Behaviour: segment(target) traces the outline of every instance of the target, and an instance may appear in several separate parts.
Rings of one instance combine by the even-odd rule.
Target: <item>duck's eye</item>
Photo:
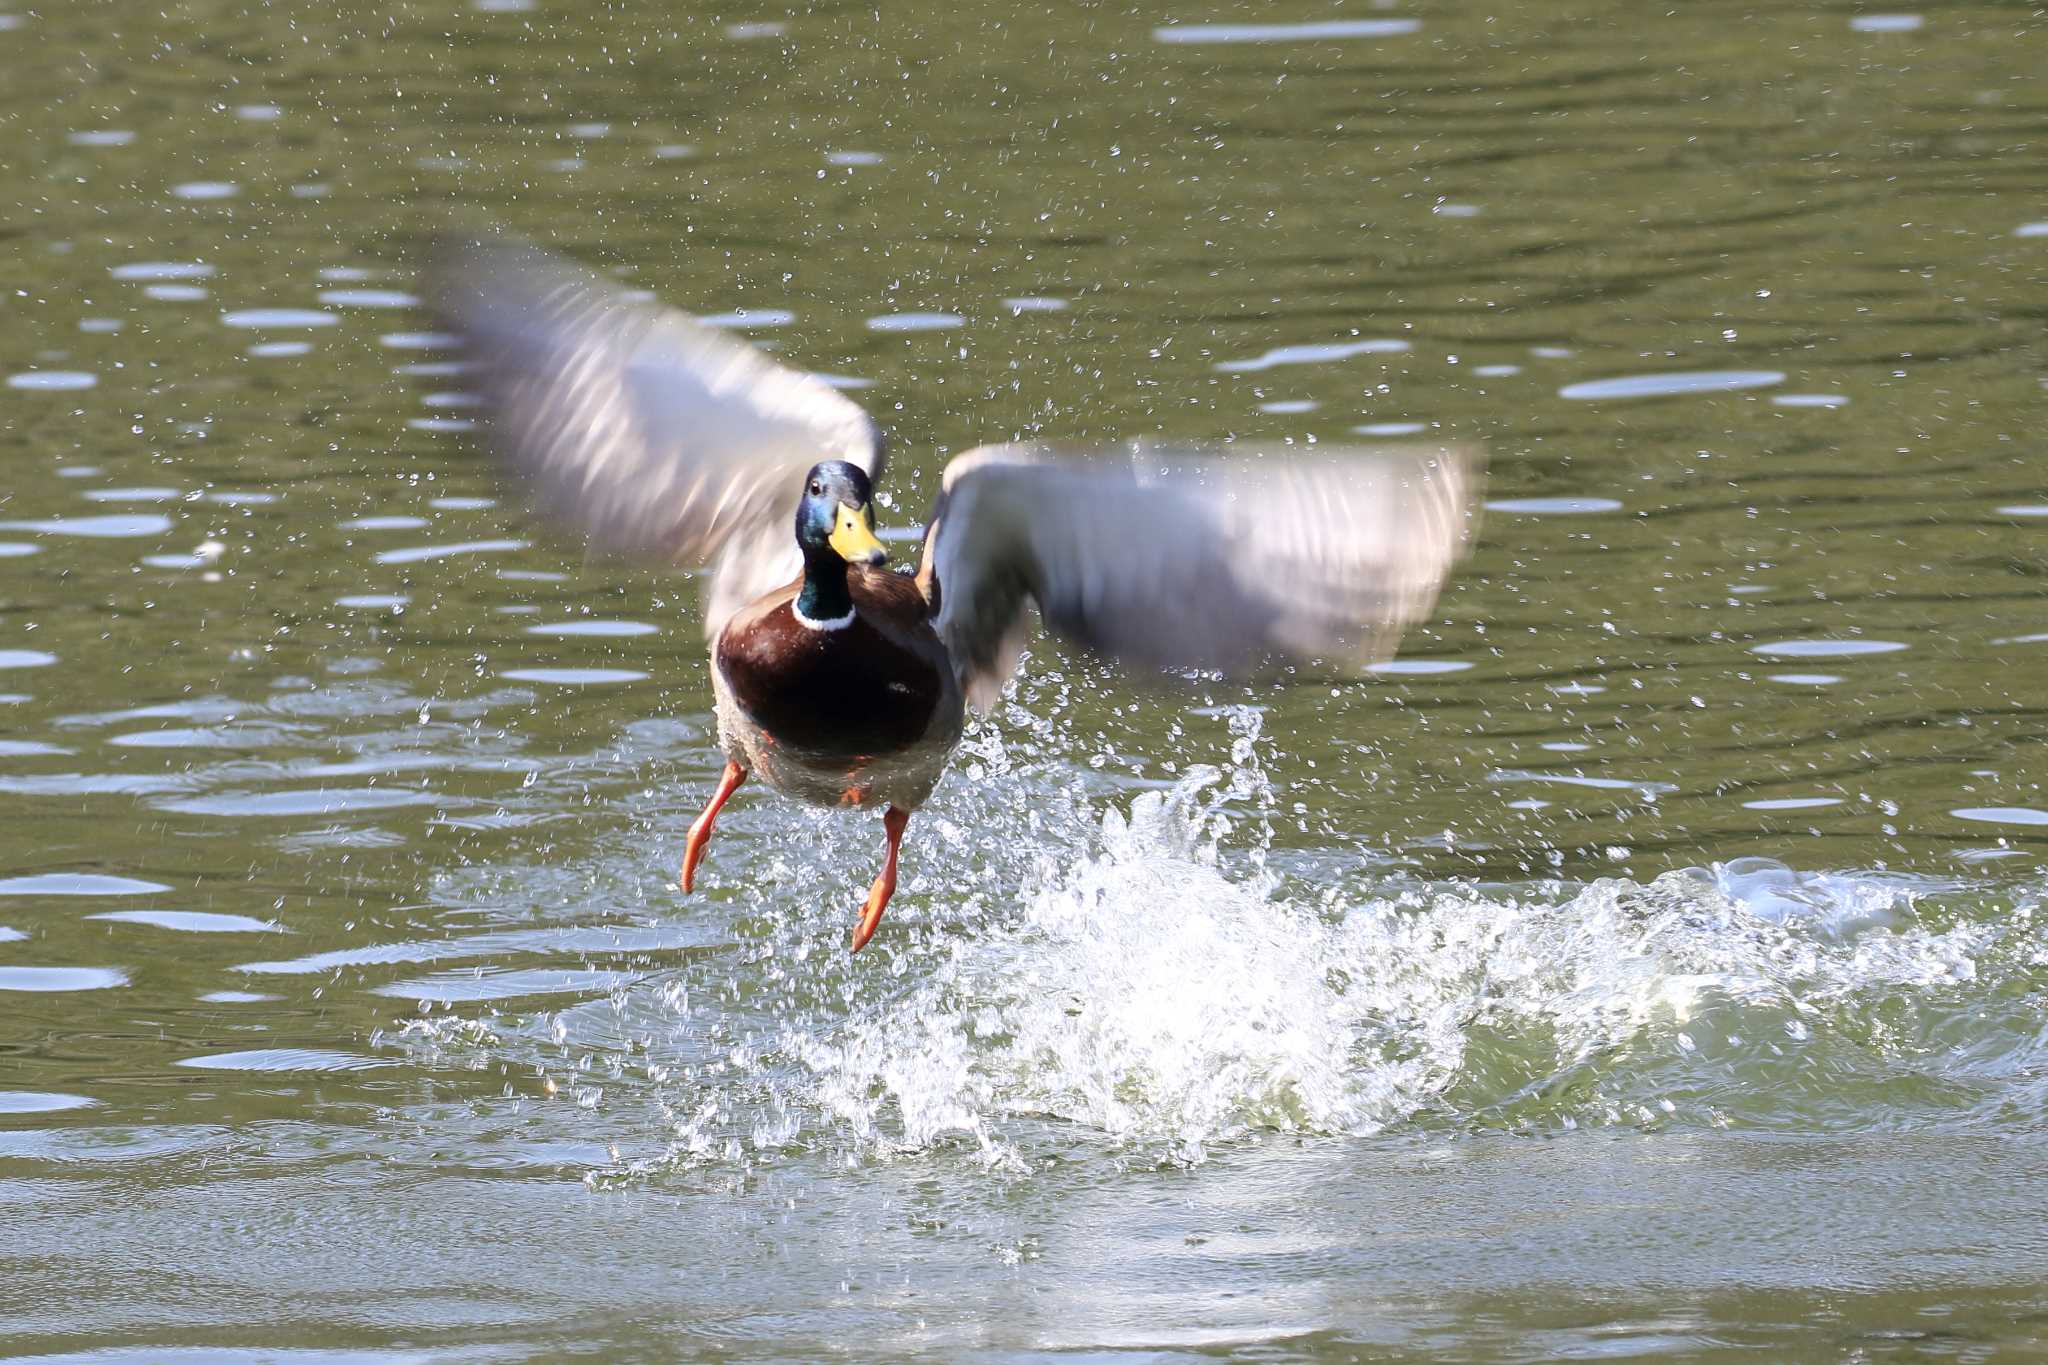
[[[823,488],[820,481],[813,480],[809,483],[808,490],[809,494],[813,496],[820,496],[823,492]]]

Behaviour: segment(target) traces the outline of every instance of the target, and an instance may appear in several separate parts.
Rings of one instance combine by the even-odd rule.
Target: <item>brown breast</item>
[[[925,604],[913,581],[894,574],[856,569],[848,575],[856,615],[851,625],[832,631],[800,624],[791,610],[798,584],[764,598],[736,614],[719,637],[714,656],[736,703],[779,744],[831,757],[875,756],[902,748],[923,738],[946,691],[946,656],[925,618]]]

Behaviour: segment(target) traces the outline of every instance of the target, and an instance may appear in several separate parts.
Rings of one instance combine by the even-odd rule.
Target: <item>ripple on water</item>
[[[1844,676],[1824,673],[1781,673],[1767,676],[1767,680],[1791,685],[1822,686],[1834,685],[1844,681]]]
[[[21,558],[40,553],[42,547],[28,542],[12,542],[0,541],[0,559]]]
[[[1366,354],[1390,354],[1406,352],[1411,349],[1410,343],[1399,339],[1378,338],[1351,342],[1289,345],[1271,349],[1256,357],[1215,362],[1214,369],[1224,373],[1255,373],[1282,366],[1331,363]]]
[[[174,262],[153,261],[126,263],[112,267],[110,271],[113,278],[126,281],[153,282],[188,281],[212,278],[218,273],[216,266],[202,262]]]
[[[493,959],[511,954],[548,954],[586,956],[602,953],[643,953],[704,946],[710,937],[702,927],[676,924],[656,927],[611,923],[603,923],[482,933],[465,938],[424,941],[376,942],[360,947],[327,951],[295,959],[250,962],[236,966],[236,972],[275,975],[318,975],[343,967],[391,964],[419,964],[468,958]]]
[[[195,1069],[271,1073],[304,1072],[348,1072],[369,1070],[392,1065],[389,1061],[362,1055],[322,1049],[288,1048],[270,1048],[213,1054],[177,1060],[173,1065]]]
[[[1616,377],[1567,385],[1559,391],[1559,397],[1571,400],[1600,400],[1738,391],[1771,386],[1784,382],[1786,374],[1774,371],[1727,370],[1718,371],[1668,372]]]
[[[1471,669],[1474,665],[1467,661],[1422,659],[1397,659],[1384,661],[1370,666],[1367,671],[1375,675],[1392,676],[1429,676],[1456,673]]]
[[[925,332],[952,329],[964,325],[965,319],[962,315],[948,312],[908,312],[870,317],[865,324],[870,331],[889,333]]]
[[[0,740],[0,757],[28,757],[65,755],[75,751],[66,748],[39,741],[15,740]]]
[[[341,524],[342,529],[363,530],[407,530],[424,528],[430,524],[426,518],[408,515],[381,515],[357,518]]]
[[[89,371],[34,370],[10,375],[5,382],[10,389],[26,391],[63,392],[90,389],[97,385],[98,377]]]
[[[529,542],[515,539],[495,539],[478,541],[410,547],[380,552],[373,557],[380,564],[412,564],[468,555],[515,552],[529,547]]]
[[[184,719],[198,721],[225,721],[234,719],[241,708],[239,704],[220,697],[198,697],[191,699],[106,712],[73,714],[63,717],[59,724],[66,726],[101,726],[153,719]]]
[[[92,1107],[98,1102],[86,1097],[62,1093],[0,1090],[0,1115],[40,1114]]]
[[[58,656],[44,651],[25,649],[0,649],[0,669],[16,669],[48,666],[58,662]]]
[[[318,290],[316,296],[321,303],[334,306],[369,309],[390,309],[419,307],[423,301],[417,296],[400,290],[345,288],[329,288]]]
[[[525,996],[574,994],[608,994],[631,985],[645,977],[647,973],[591,968],[526,969],[497,971],[477,968],[443,973],[377,987],[371,992],[379,996],[436,1003],[491,1001]]]
[[[336,605],[350,610],[382,610],[396,613],[405,610],[411,598],[401,595],[360,594],[346,596],[336,599]]]
[[[442,332],[397,332],[382,335],[379,339],[381,345],[389,349],[406,350],[441,350],[458,349],[463,342],[459,335]]]
[[[338,325],[340,319],[333,313],[318,310],[295,308],[258,308],[224,312],[219,320],[227,327],[247,330],[324,328]]]
[[[1761,643],[1750,646],[1748,652],[1772,658],[1841,658],[1870,656],[1903,651],[1909,647],[1905,642],[1864,639],[1796,639]]]
[[[40,534],[102,539],[107,538],[135,538],[160,535],[172,529],[172,518],[159,514],[107,514],[101,515],[0,522],[0,530],[28,531]]]
[[[570,668],[538,667],[506,670],[498,675],[508,680],[560,685],[592,685],[615,684],[644,680],[650,676],[646,671],[611,668]]]
[[[81,992],[126,986],[128,980],[126,974],[119,969],[84,967],[33,967],[0,965],[0,991],[31,993]]]
[[[1975,822],[2035,826],[2048,826],[2048,811],[2025,807],[1965,807],[1951,810],[1950,814],[1957,818]]]
[[[440,804],[445,799],[433,792],[367,787],[232,793],[159,801],[158,808],[183,813],[226,816],[291,817],[324,816]]]
[[[736,329],[761,328],[777,328],[791,325],[797,318],[792,311],[781,309],[760,308],[756,309],[741,309],[725,313],[701,316],[698,320],[708,325]]]
[[[1528,783],[1562,785],[1599,790],[1634,791],[1654,796],[1678,791],[1676,784],[1652,780],[1615,778],[1518,769],[1498,769],[1488,775],[1490,781],[1502,783]]]
[[[174,197],[189,201],[215,201],[239,197],[240,188],[237,183],[224,181],[192,181],[174,185],[170,192]]]
[[[1240,24],[1219,23],[1156,26],[1152,34],[1155,41],[1168,45],[1262,44],[1392,38],[1414,34],[1421,29],[1421,20],[1402,18],[1310,21],[1297,23]]]
[[[104,503],[119,502],[162,502],[177,499],[183,490],[169,487],[129,487],[123,488],[88,489],[82,495],[87,501]]]
[[[82,873],[47,873],[0,880],[0,895],[53,896],[108,896],[152,894],[170,890],[168,885],[114,875]]]
[[[525,628],[526,633],[538,636],[565,637],[638,637],[658,633],[660,628],[654,624],[628,620],[596,619],[585,619],[558,623],[537,624]]]
[[[1485,504],[1486,510],[1519,515],[1548,516],[1607,513],[1622,510],[1624,504],[1616,499],[1593,497],[1536,497],[1536,498],[1488,500]]]
[[[55,774],[0,778],[0,792],[25,795],[74,797],[100,795],[138,796],[182,792],[192,789],[194,779],[182,774],[86,773]]]
[[[192,933],[284,933],[284,927],[276,922],[223,913],[167,910],[130,910],[101,912],[87,915],[86,919],[136,924]]]
[[[141,563],[148,567],[176,571],[186,571],[203,568],[215,562],[219,557],[218,553],[206,553],[196,550],[191,553],[150,555],[142,557]]]
[[[1841,798],[1817,797],[1795,797],[1749,800],[1742,803],[1743,808],[1760,811],[1779,811],[1813,809],[1842,805]]]
[[[1924,19],[1922,15],[1910,13],[1870,13],[1850,16],[1849,25],[1853,31],[1868,33],[1902,33],[1916,31],[1923,27]]]
[[[1805,394],[1786,394],[1774,395],[1770,401],[1773,406],[1784,408],[1800,408],[1833,409],[1847,406],[1850,401],[1848,395],[1817,393]]]

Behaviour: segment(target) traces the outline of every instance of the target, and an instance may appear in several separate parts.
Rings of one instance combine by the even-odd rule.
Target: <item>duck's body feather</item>
[[[914,579],[857,565],[847,571],[853,619],[837,629],[804,623],[795,612],[801,579],[735,612],[714,644],[712,671],[721,743],[728,756],[781,790],[822,805],[885,803],[915,810],[934,787],[962,727],[964,701],[955,671],[929,620],[929,608]]]

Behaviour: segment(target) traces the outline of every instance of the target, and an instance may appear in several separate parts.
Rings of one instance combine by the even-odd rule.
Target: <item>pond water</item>
[[[0,286],[0,1352],[34,1360],[692,1358],[1148,1359],[2021,1358],[2048,1337],[2048,792],[2048,466],[2042,447],[2048,199],[2037,12],[1968,2],[1916,11],[1641,5],[733,8],[532,0],[269,7],[177,0],[2,14]],[[892,433],[891,531],[914,528],[948,454],[1009,436],[1478,441],[1493,457],[1481,543],[1397,663],[1363,680],[1152,693],[1046,641],[910,830],[898,900],[866,954],[843,945],[880,848],[879,824],[741,790],[690,900],[672,886],[684,832],[717,773],[695,584],[598,560],[533,520],[474,447],[461,361],[416,304],[419,249],[438,226],[481,219],[524,231],[834,378]]]

